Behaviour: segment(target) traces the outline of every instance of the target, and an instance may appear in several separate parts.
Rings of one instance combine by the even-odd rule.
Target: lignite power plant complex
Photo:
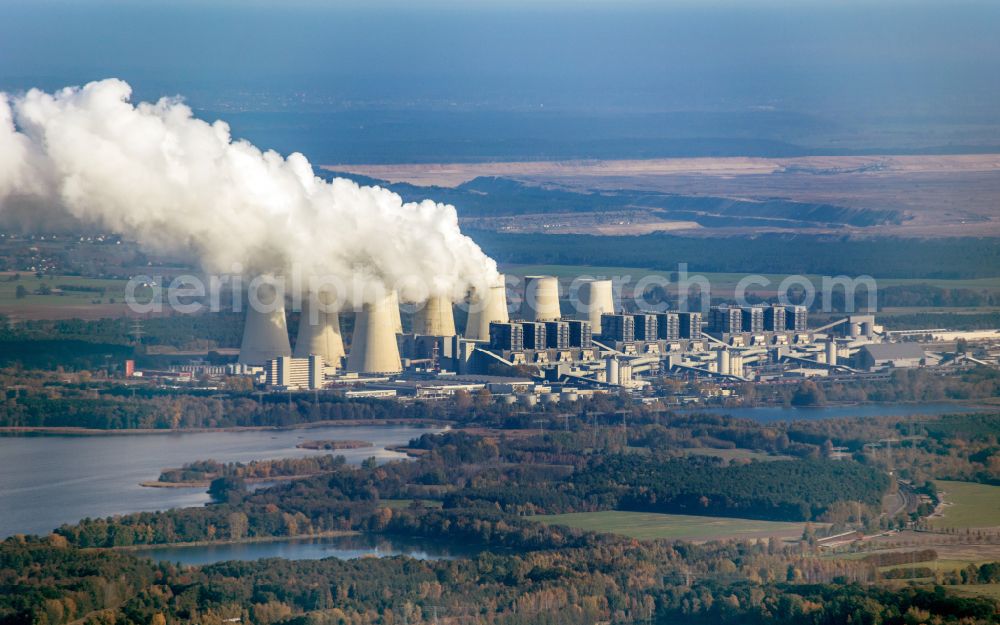
[[[652,375],[675,375],[733,381],[764,380],[769,378],[848,374],[870,368],[862,348],[883,339],[872,315],[851,315],[819,328],[808,329],[806,308],[792,305],[713,306],[705,316],[694,311],[626,312],[616,302],[612,280],[585,280],[564,298],[559,280],[552,276],[526,276],[518,312],[510,314],[506,281],[503,276],[490,289],[470,292],[460,308],[468,311],[463,332],[457,330],[454,301],[437,295],[416,306],[405,332],[398,297],[395,291],[343,316],[353,316],[353,332],[348,343],[341,334],[340,313],[302,307],[294,351],[290,345],[284,307],[273,290],[263,289],[258,298],[264,307],[248,309],[239,362],[245,372],[262,372],[266,385],[276,389],[352,384],[377,384],[409,379],[532,379],[579,388],[641,388]]]

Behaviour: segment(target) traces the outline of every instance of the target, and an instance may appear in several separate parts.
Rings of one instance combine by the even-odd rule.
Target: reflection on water
[[[434,541],[361,534],[345,536],[270,542],[227,544],[203,546],[150,548],[134,551],[136,555],[148,557],[161,561],[177,562],[187,565],[202,565],[231,560],[249,561],[267,558],[281,558],[293,560],[320,559],[332,557],[343,559],[351,559],[363,557],[386,557],[402,555],[422,560],[450,559],[475,555],[480,550]]]
[[[411,426],[352,426],[280,430],[89,436],[0,436],[0,538],[19,533],[44,534],[64,523],[72,523],[86,517],[96,518],[133,512],[202,505],[209,500],[204,488],[147,488],[139,486],[140,481],[156,481],[162,469],[198,460],[212,459],[222,462],[248,462],[252,460],[324,455],[332,452],[298,449],[295,445],[307,439],[345,439],[370,441],[374,447],[333,451],[356,464],[371,456],[386,460],[406,457],[384,448],[404,443],[429,431]]]

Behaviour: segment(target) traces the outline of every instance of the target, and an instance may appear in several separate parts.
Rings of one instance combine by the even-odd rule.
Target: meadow
[[[934,481],[938,491],[943,494],[945,504],[942,517],[931,518],[930,524],[936,529],[958,529],[995,527],[1000,525],[1000,486],[966,482],[946,481]]]
[[[659,539],[680,539],[694,541],[765,538],[773,536],[786,539],[796,539],[801,538],[807,523],[761,521],[747,519],[619,511],[591,512],[533,516],[534,520],[550,525],[564,525],[574,528],[590,531],[619,534],[642,540]]]

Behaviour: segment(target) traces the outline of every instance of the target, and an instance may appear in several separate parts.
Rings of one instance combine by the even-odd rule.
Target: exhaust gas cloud
[[[496,264],[469,238],[460,232],[455,207],[429,201],[406,203],[395,193],[376,187],[363,187],[347,179],[321,180],[300,152],[283,157],[232,137],[226,122],[209,123],[194,117],[190,108],[174,97],[151,103],[130,103],[131,87],[121,80],[109,79],[49,94],[35,89],[21,95],[0,94],[0,219],[26,229],[50,228],[57,223],[77,223],[121,233],[152,253],[192,254],[209,273],[300,275],[305,285],[330,282],[370,284],[398,290],[402,299],[416,302],[436,293],[457,300],[471,287],[487,288],[497,280]],[[359,305],[369,296],[347,294],[348,304]]]

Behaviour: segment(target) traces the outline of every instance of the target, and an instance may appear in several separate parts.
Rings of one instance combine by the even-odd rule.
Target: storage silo
[[[726,349],[720,349],[717,353],[717,371],[719,375],[727,376],[731,374],[731,359],[729,351]]]

